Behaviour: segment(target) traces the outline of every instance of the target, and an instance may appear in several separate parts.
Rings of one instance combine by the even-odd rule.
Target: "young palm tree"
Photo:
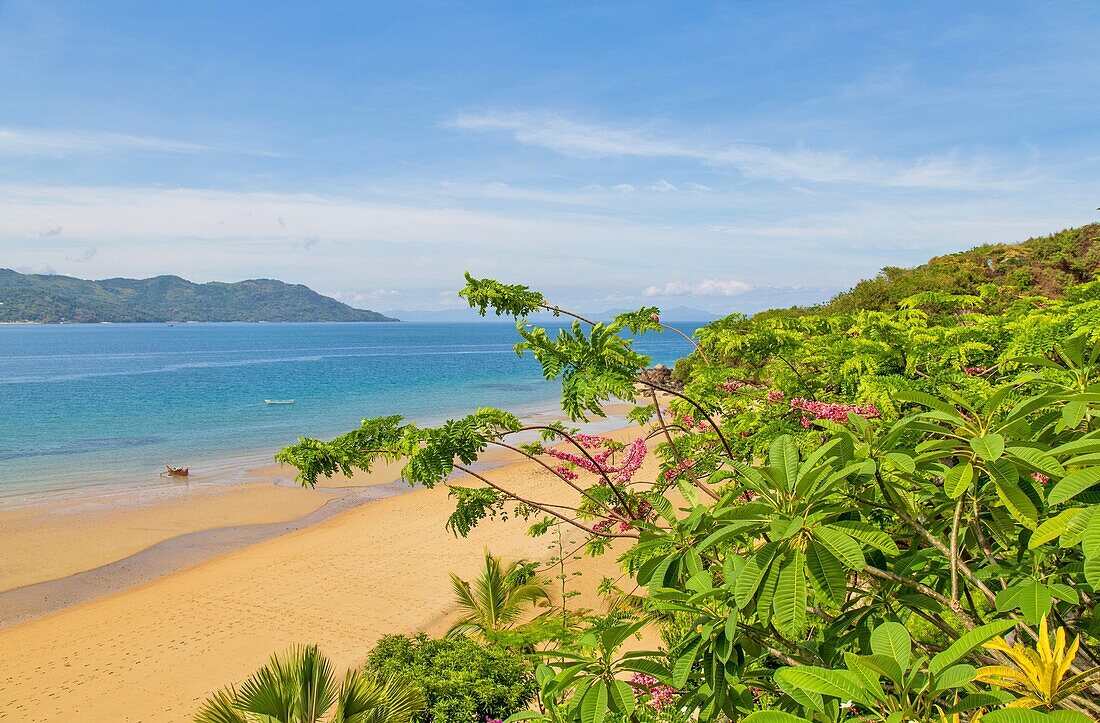
[[[501,633],[519,630],[528,621],[524,621],[525,614],[540,603],[550,603],[549,580],[524,574],[527,566],[524,561],[516,561],[506,565],[498,558],[486,551],[483,572],[472,584],[451,573],[452,588],[463,615],[448,632],[448,637],[476,636],[486,640],[497,639]]]
[[[359,670],[348,671],[339,685],[330,663],[314,646],[296,646],[282,656],[275,655],[237,690],[231,687],[222,690],[209,698],[196,716],[196,723],[410,723],[414,714],[427,709],[423,692],[406,681],[394,678],[378,679]]]

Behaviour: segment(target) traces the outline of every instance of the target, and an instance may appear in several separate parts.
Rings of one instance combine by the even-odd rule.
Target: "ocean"
[[[252,467],[271,463],[274,453],[300,436],[328,438],[356,427],[363,417],[398,414],[423,423],[433,423],[489,405],[524,414],[547,415],[557,411],[558,384],[543,380],[539,366],[529,355],[518,359],[512,348],[518,338],[513,323],[174,324],[0,325],[0,499],[91,487],[156,485],[164,465],[190,466],[196,480],[235,481]],[[635,345],[639,351],[668,366],[691,350],[686,341],[671,333],[645,335]],[[264,399],[294,400],[294,405],[269,406]]]

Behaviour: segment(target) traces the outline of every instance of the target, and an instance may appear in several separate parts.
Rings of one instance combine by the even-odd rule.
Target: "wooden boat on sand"
[[[189,467],[173,467],[169,465],[166,465],[166,472],[162,472],[162,476],[175,477],[185,477],[189,476]]]

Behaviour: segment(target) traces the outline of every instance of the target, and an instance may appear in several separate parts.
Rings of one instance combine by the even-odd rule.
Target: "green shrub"
[[[427,723],[457,723],[469,721],[483,722],[488,718],[503,719],[527,706],[536,691],[532,668],[523,656],[500,647],[459,638],[435,639],[420,634],[415,637],[389,635],[380,639],[368,658],[367,668],[376,674],[400,676],[405,679],[415,681],[422,687],[428,703],[428,713],[419,719]]]

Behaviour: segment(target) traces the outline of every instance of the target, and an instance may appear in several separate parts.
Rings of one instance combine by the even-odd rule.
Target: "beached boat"
[[[166,471],[163,475],[171,477],[184,477],[189,476],[189,467],[173,467],[169,465],[166,465]]]
[[[289,405],[294,404],[295,400],[294,399],[284,400],[279,400],[265,399],[264,402],[269,405]]]

